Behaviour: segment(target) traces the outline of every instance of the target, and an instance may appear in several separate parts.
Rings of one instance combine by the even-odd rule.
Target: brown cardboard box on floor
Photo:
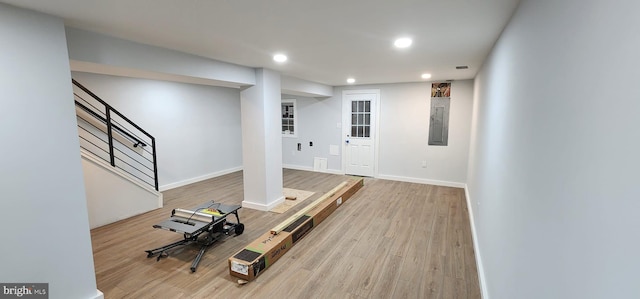
[[[332,196],[328,197],[308,212],[289,225],[281,232],[275,235],[268,231],[257,239],[238,252],[233,256],[229,258],[229,270],[231,275],[247,281],[252,281],[266,269],[274,263],[288,251],[299,240],[305,236],[316,226],[324,220],[356,192],[363,186],[364,182],[362,178],[351,181],[343,188]]]

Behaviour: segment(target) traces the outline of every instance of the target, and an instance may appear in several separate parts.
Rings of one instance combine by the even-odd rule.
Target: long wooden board
[[[343,188],[349,184],[345,181],[338,185],[334,188],[299,211],[272,229],[270,230],[271,234],[276,235],[288,226],[294,222],[321,203],[326,199],[334,195]]]

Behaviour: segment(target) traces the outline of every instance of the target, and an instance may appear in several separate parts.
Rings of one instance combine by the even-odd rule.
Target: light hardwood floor
[[[195,245],[177,249],[164,259],[146,258],[146,251],[181,239],[182,235],[152,228],[153,225],[169,217],[173,208],[190,208],[209,200],[232,204],[240,204],[243,198],[242,173],[238,172],[164,192],[164,208],[91,230],[98,289],[105,293],[105,298],[351,298],[481,298],[466,203],[462,189],[366,178],[364,187],[255,280],[241,286],[229,275],[227,259],[246,245],[343,181],[344,176],[284,169],[284,187],[317,192],[304,202],[283,214],[258,211],[244,208],[239,211],[241,221],[246,225],[244,234],[224,239],[208,250],[195,273],[190,273],[190,265],[199,248]]]

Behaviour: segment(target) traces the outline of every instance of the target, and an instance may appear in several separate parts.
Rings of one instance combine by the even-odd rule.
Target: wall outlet
[[[421,166],[422,164],[422,168],[426,168],[427,166],[427,161],[425,160],[423,160]]]

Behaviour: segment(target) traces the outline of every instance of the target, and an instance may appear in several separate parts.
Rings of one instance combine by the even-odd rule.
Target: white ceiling
[[[74,27],[250,67],[263,67],[277,70],[286,75],[335,86],[346,85],[346,78],[351,76],[357,80],[356,84],[410,82],[421,81],[420,74],[427,72],[433,74],[432,81],[473,78],[518,4],[518,0],[259,0],[1,0],[5,3],[42,12],[63,18],[68,26]],[[407,49],[396,49],[392,46],[395,37],[408,36],[413,37],[413,45]],[[277,64],[271,59],[275,52],[285,53],[290,59],[284,64]],[[469,65],[469,70],[455,70],[456,65]]]

